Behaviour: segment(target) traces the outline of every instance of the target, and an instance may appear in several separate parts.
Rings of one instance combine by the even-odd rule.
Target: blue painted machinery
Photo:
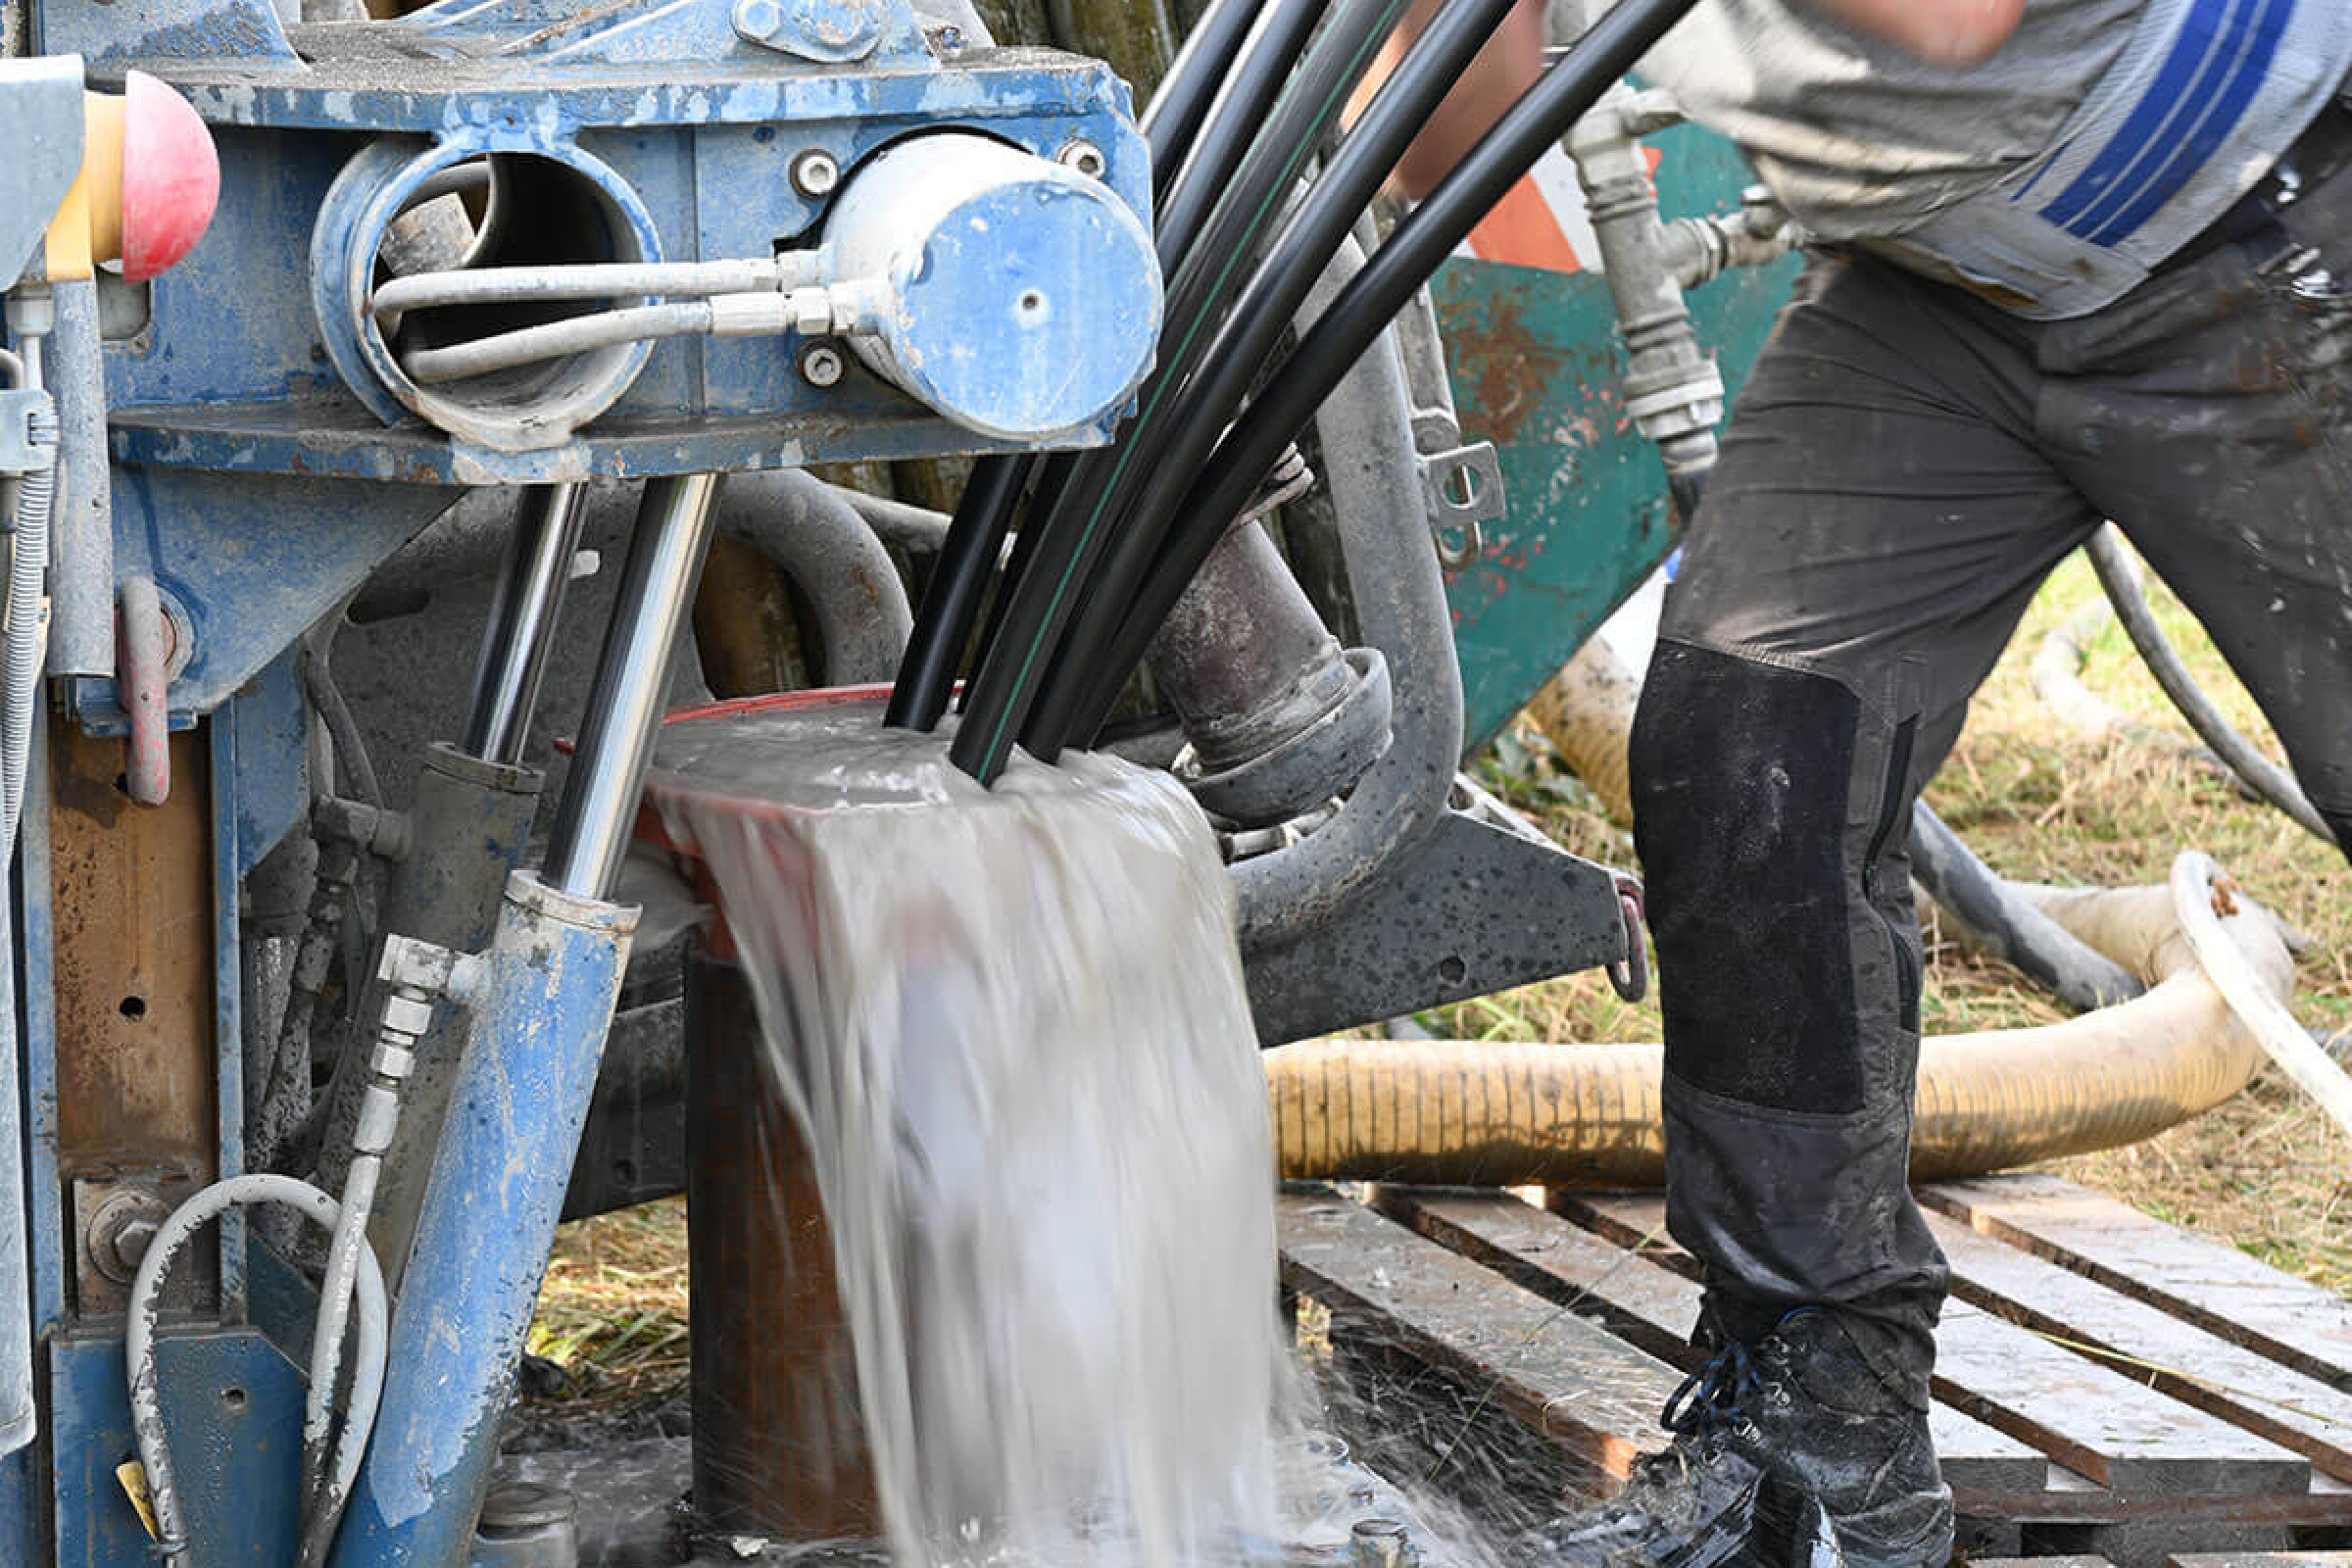
[[[638,792],[665,707],[786,678],[719,667],[789,645],[802,682],[887,681],[916,648],[966,521],[827,482],[811,466],[971,457],[1007,506],[1036,452],[1092,453],[1154,418],[1219,457],[1248,430],[1167,397],[1162,316],[1207,298],[1165,221],[1281,259],[1288,245],[1154,170],[1125,83],[1096,60],[994,42],[965,0],[445,0],[401,17],[317,0],[291,21],[266,0],[8,0],[0,6],[0,523],[11,561],[0,626],[0,840],[15,846],[0,1038],[0,1562],[98,1568],[573,1568],[574,1509],[629,1486],[593,1477],[573,1500],[501,1470],[501,1436],[556,1224],[687,1186],[680,929],[630,858]],[[1130,584],[1174,606],[1136,625],[1079,615],[1147,665],[1163,711],[1102,728],[1073,686],[1058,726],[1182,773],[1227,834],[1260,1034],[1284,1040],[1624,957],[1630,939],[1613,874],[1561,854],[1456,780],[1464,714],[1438,544],[1500,503],[1493,449],[1462,439],[1426,298],[1397,318],[1398,251],[1347,239],[1387,154],[1340,152],[1341,183],[1300,201],[1332,244],[1242,296],[1263,344],[1297,320],[1302,347],[1273,385],[1315,414],[1320,455],[1175,471],[1222,498],[1189,528],[1201,560]],[[1330,499],[1348,604],[1311,603],[1259,519],[1318,480]],[[1575,54],[1554,119],[1591,102],[1675,7],[1639,0],[1600,53]],[[1368,58],[1383,13],[1344,11],[1298,75]],[[1289,27],[1288,73],[1322,8],[1268,0],[1251,47]],[[1287,191],[1299,165],[1231,143],[1226,173]],[[1037,489],[1110,495],[1104,465],[1061,457]],[[933,718],[961,650],[933,634]],[[697,1274],[697,1342],[731,1321]],[[784,586],[732,602],[760,560]],[[1209,364],[1238,399],[1254,359]],[[1149,482],[1120,504],[1177,512]]]

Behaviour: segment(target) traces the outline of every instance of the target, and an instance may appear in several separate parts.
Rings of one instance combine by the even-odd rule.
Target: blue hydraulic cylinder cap
[[[1160,321],[1161,282],[1151,235],[1130,207],[1102,181],[1075,168],[969,132],[942,132],[908,139],[882,151],[853,173],[826,224],[829,276],[871,286],[875,313],[850,340],[868,366],[956,423],[997,438],[1044,442],[1115,418],[1152,366]]]

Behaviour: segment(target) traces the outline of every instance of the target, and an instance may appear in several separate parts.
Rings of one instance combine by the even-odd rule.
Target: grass
[[[1932,802],[1992,866],[2013,877],[2068,884],[2161,882],[2178,848],[2201,847],[2311,938],[2294,1005],[2303,1021],[2330,1031],[2352,1027],[2352,886],[2344,861],[2275,811],[2251,804],[2182,749],[2141,739],[2088,739],[2060,725],[2033,687],[2028,666],[2040,640],[2099,593],[2087,566],[2078,558],[2055,573],[1979,699],[1955,754],[1929,793]],[[2278,1267],[2352,1295],[2352,1166],[2343,1138],[2291,1087],[2267,1072],[2241,1097],[2206,1115],[2135,1148],[2059,1162],[2053,1168],[2174,1223],[2220,1238]],[[623,1409],[671,1395],[686,1377],[686,1268],[683,1204],[675,1200],[566,1226],[560,1235],[529,1347],[570,1373],[569,1402]],[[1424,1014],[1424,1025],[1440,1036],[1572,1043],[1658,1039],[1656,1004],[1625,1004],[1597,973],[1559,979]],[[1486,781],[1580,855],[1630,865],[1632,846],[1530,730],[1511,734],[1481,766]],[[1931,929],[1924,1024],[1933,1033],[2053,1022],[2062,1012],[2001,964],[1968,959]],[[2188,735],[2111,619],[2088,646],[2082,680],[2123,714],[2186,741]],[[2168,630],[2241,730],[2268,741],[2267,730],[2201,632],[2174,601],[2152,588]]]

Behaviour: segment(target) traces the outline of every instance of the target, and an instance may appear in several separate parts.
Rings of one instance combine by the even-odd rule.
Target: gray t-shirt
[[[1642,75],[1672,90],[1693,119],[1740,142],[1788,210],[1821,239],[1841,240],[1897,235],[2048,151],[2059,129],[2112,67],[2128,43],[2142,0],[2028,0],[2019,28],[1987,62],[1968,70],[1936,67],[1824,17],[1797,0],[1704,0],[1641,65]]]

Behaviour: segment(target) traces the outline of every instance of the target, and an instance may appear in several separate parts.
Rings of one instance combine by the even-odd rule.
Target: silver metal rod
[[[100,321],[94,285],[86,280],[56,283],[54,387],[61,428],[56,496],[51,534],[52,573],[48,672],[53,675],[113,676],[116,668],[116,578]]]
[[[551,832],[543,882],[577,898],[604,899],[617,871],[632,828],[636,803],[662,715],[672,652],[688,616],[710,536],[717,476],[706,473],[658,478],[648,483],[576,749]]]
[[[476,760],[511,764],[521,760],[556,624],[582,532],[584,487],[576,482],[529,487],[505,557],[478,665],[462,749]]]

